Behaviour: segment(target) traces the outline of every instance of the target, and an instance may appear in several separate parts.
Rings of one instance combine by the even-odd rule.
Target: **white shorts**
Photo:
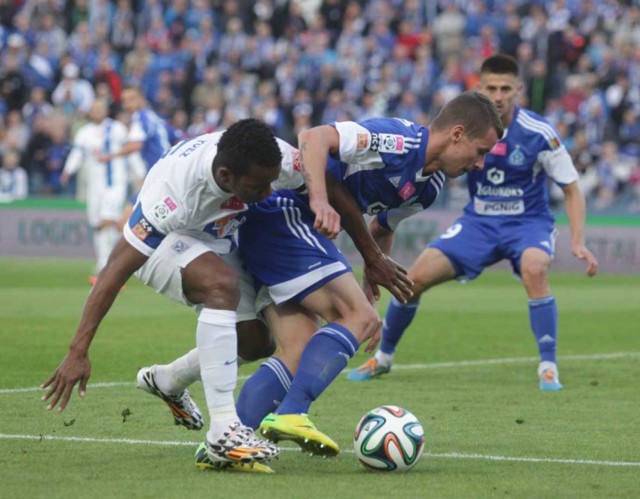
[[[242,268],[242,264],[236,252],[228,253],[228,241],[216,241],[206,242],[189,235],[178,232],[174,232],[166,236],[160,245],[146,262],[135,274],[140,281],[173,301],[192,307],[196,306],[189,301],[183,293],[181,269],[185,267],[192,261],[204,253],[213,252],[222,259],[237,272],[240,278],[239,284],[241,293],[241,299],[237,309],[237,322],[252,320],[257,318],[255,303],[256,295],[251,275]]]
[[[99,193],[91,192],[87,200],[87,217],[90,226],[97,227],[103,221],[107,220],[116,222],[120,219],[126,198],[126,190],[118,189],[107,189]]]

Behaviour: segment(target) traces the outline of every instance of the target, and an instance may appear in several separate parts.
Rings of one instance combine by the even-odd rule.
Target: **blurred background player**
[[[20,167],[20,157],[17,151],[13,149],[6,149],[2,155],[2,163],[0,166],[0,202],[9,202],[26,198],[28,193],[28,176],[24,168]]]
[[[146,174],[152,167],[173,144],[177,138],[171,126],[148,106],[141,89],[134,86],[124,87],[121,96],[122,108],[130,117],[128,137],[126,143],[119,149],[99,157],[103,162],[116,157],[128,156],[130,169],[136,186],[136,192],[140,187]],[[121,227],[127,221],[132,211],[136,198],[135,194],[130,200],[120,219]]]
[[[118,224],[126,199],[128,182],[127,158],[123,156],[111,156],[111,152],[121,150],[127,140],[127,127],[122,123],[108,117],[108,103],[101,99],[95,99],[91,105],[88,116],[90,121],[78,129],[73,142],[73,148],[66,160],[61,178],[61,183],[63,187],[68,185],[70,177],[77,174],[81,168],[85,169],[83,177],[87,183],[86,195],[87,199],[87,215],[89,224],[93,229],[93,238],[96,257],[95,275],[90,276],[90,283],[95,284],[96,277],[106,264],[108,257],[120,236]],[[102,157],[111,158],[101,162]]]
[[[515,273],[520,276],[528,297],[530,325],[536,340],[540,357],[538,369],[539,385],[542,390],[560,390],[556,353],[558,326],[558,312],[556,302],[549,285],[548,273],[554,252],[554,219],[548,205],[547,178],[553,180],[564,192],[567,213],[570,225],[573,255],[585,261],[588,277],[596,274],[598,262],[584,244],[585,200],[578,186],[578,174],[569,155],[556,132],[548,121],[531,111],[518,107],[516,101],[523,87],[519,77],[519,68],[515,59],[506,55],[496,55],[486,59],[481,66],[479,90],[492,100],[499,112],[506,128],[505,135],[486,157],[484,170],[469,173],[467,182],[471,199],[464,209],[464,214],[420,255],[409,271],[409,276],[414,282],[413,297],[406,305],[392,298],[385,315],[382,342],[374,357],[348,374],[349,380],[362,381],[389,372],[397,344],[415,316],[421,295],[433,286],[454,279],[474,279],[487,267],[503,259],[509,259]]]

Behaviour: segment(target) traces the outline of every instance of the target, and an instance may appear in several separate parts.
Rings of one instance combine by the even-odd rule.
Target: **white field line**
[[[507,358],[487,359],[421,364],[394,364],[393,370],[414,370],[439,369],[493,365],[538,362],[538,357],[518,357],[514,358]],[[574,355],[559,356],[559,360],[563,362],[573,361],[609,360],[616,359],[640,357],[640,352],[617,352],[619,353]],[[109,388],[123,386],[134,386],[135,382],[102,382],[88,385],[88,388]],[[0,395],[5,394],[9,394],[35,392],[41,391],[40,387],[27,387],[21,388],[0,389]],[[245,380],[250,376],[239,376],[237,380]],[[349,370],[345,370],[343,374],[347,374]]]
[[[603,460],[580,459],[523,457],[503,456],[476,454],[454,453],[425,453],[424,456],[428,458],[455,459],[471,459],[525,463],[545,463],[625,467],[640,467],[640,462],[634,462]],[[0,440],[56,441],[90,443],[137,445],[182,446],[196,447],[200,442],[184,441],[163,441],[117,438],[73,437],[68,437],[44,435],[4,434],[0,433]],[[299,448],[281,447],[285,451],[299,451]],[[351,448],[340,452],[351,454],[355,453]]]

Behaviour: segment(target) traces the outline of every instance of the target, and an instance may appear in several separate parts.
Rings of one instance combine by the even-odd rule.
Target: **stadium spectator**
[[[56,87],[52,95],[52,100],[54,105],[62,110],[66,115],[72,115],[77,113],[81,115],[88,112],[94,99],[95,95],[94,89],[90,82],[80,77],[79,67],[74,63],[68,63],[63,69],[63,79]]]

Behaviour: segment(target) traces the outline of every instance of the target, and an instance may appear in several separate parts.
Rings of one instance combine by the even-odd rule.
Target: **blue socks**
[[[531,328],[535,336],[538,346],[541,361],[545,361],[556,362],[556,346],[558,327],[558,311],[555,299],[553,295],[541,298],[529,300],[529,315]]]
[[[348,361],[356,352],[359,347],[358,341],[348,329],[336,323],[328,323],[315,333],[307,345],[302,355],[297,372],[289,392],[276,411],[277,414],[307,414],[311,403],[321,394],[346,366]]]
[[[405,304],[401,303],[394,297],[392,297],[385,315],[382,330],[382,339],[379,350],[386,354],[393,354],[403,334],[415,317],[420,302],[412,302]]]
[[[255,373],[246,381],[241,390],[236,403],[236,410],[242,423],[254,429],[258,428],[263,418],[274,410],[283,399],[291,387],[292,377],[291,373],[280,359],[273,357],[263,363]]]

